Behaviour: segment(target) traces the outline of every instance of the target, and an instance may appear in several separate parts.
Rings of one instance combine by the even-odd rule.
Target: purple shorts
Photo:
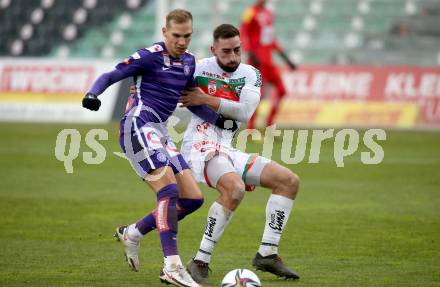
[[[166,166],[170,166],[175,174],[190,168],[176,147],[168,133],[165,123],[145,123],[140,117],[126,118],[121,119],[120,128],[120,145],[127,158],[138,175],[143,179],[153,170]]]

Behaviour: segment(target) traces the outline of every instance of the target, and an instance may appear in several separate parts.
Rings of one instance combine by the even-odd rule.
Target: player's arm
[[[240,98],[239,102],[214,97],[207,95],[199,88],[194,88],[185,91],[179,101],[183,104],[182,105],[187,107],[199,105],[205,105],[217,111],[226,118],[243,122],[247,122],[255,111],[259,103],[260,99],[261,76],[258,70],[253,69],[248,76],[246,83],[242,89],[240,94]]]
[[[205,101],[200,101],[196,102],[192,105],[187,103],[189,102],[184,99],[188,99],[188,91],[199,91],[203,93],[199,88],[191,87],[187,87],[183,94],[179,100],[180,103],[182,103],[182,107],[187,107],[191,112],[205,121],[210,123],[220,128],[233,131],[237,130],[238,126],[234,121],[228,119],[221,115],[216,112],[217,109],[211,106],[207,105]],[[213,98],[208,96],[206,97]]]
[[[216,112],[210,108],[204,105],[198,105],[196,106],[189,106],[187,107],[191,112],[205,121],[210,123],[220,128],[234,131],[238,129],[238,125],[233,121],[226,118]],[[135,86],[131,85],[133,86],[130,86],[130,95],[134,95],[135,91]]]
[[[204,105],[218,112],[227,118],[240,121],[241,122],[245,122],[249,120],[258,105],[260,97],[260,93],[254,89],[250,89],[245,86],[242,89],[239,102],[213,97],[206,94],[199,88],[195,88],[185,91],[183,95],[179,100],[183,106],[187,107]]]
[[[288,56],[283,49],[276,40],[274,40],[272,46],[272,47],[280,56],[283,60],[289,67],[291,70],[295,70],[297,68],[295,64]]]
[[[198,87],[190,87],[185,90],[184,90],[182,95],[179,100],[183,107],[188,107],[201,105],[205,105],[211,109],[217,112],[220,106],[220,98],[213,97],[206,94]]]
[[[203,120],[220,128],[229,130],[234,131],[238,129],[238,127],[236,123],[224,117],[216,112],[215,109],[212,109],[205,104],[204,102],[196,103],[192,105],[187,105],[183,103],[182,96],[185,100],[186,95],[186,91],[194,90],[196,86],[195,75],[199,74],[199,68],[198,70],[199,65],[196,65],[192,76],[188,82],[185,89],[180,98],[179,101],[182,105],[182,107],[186,107],[194,114]]]
[[[285,52],[284,50],[280,49],[279,48],[278,52],[280,56],[289,67],[291,70],[295,70],[297,68],[295,64],[296,63],[293,63]]]
[[[83,99],[82,104],[83,107],[93,111],[97,111],[101,105],[101,101],[98,99],[98,95],[102,94],[109,86],[125,78],[125,75],[119,70],[116,69],[110,72],[102,74],[94,83]]]
[[[83,107],[93,111],[97,111],[100,107],[101,103],[98,97],[101,94],[110,86],[115,83],[125,78],[137,75],[143,68],[148,57],[144,57],[142,58],[138,51],[131,56],[122,62],[117,65],[115,69],[109,72],[103,74],[94,82],[92,86],[83,99],[82,102]]]
[[[223,115],[228,118],[242,122],[247,122],[251,117],[255,111],[259,103],[260,99],[260,92],[255,89],[251,89],[245,86],[242,89],[239,102],[223,99],[220,100],[219,113]]]
[[[195,106],[189,106],[187,107],[191,112],[199,117],[205,121],[210,123],[220,128],[228,130],[234,131],[238,129],[238,125],[232,120],[223,116],[222,115],[217,113],[208,107],[204,105],[199,105]]]
[[[235,102],[230,100],[220,99],[220,104],[218,112],[226,117],[242,122],[247,122],[251,117],[254,113],[260,101],[261,90],[262,80],[260,72],[256,68],[250,67],[247,73],[245,85],[241,88],[240,98],[239,102]]]

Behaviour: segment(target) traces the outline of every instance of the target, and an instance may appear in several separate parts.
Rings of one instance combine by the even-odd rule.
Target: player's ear
[[[211,46],[211,49],[210,47],[212,55],[216,56],[215,55],[215,47],[213,46]]]
[[[167,29],[165,28],[167,27],[162,27],[162,31],[164,38],[166,35]]]

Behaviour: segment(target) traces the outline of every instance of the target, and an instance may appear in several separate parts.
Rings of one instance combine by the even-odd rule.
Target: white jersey
[[[240,102],[240,94],[243,88],[249,89],[258,92],[254,94],[259,97],[262,81],[261,76],[259,71],[250,65],[241,63],[234,73],[228,73],[220,68],[215,57],[201,59],[196,65],[195,75],[196,85],[209,95],[236,102]],[[192,115],[192,117],[185,133],[182,146],[181,151],[184,156],[189,162],[195,158],[189,154],[196,152],[206,153],[208,151],[227,149],[232,149],[232,140],[237,133],[219,128],[205,121],[196,115]],[[203,160],[203,155],[198,154],[197,157]],[[257,106],[253,107],[253,111]],[[236,122],[240,126],[240,122]],[[258,105],[259,98],[256,104]]]

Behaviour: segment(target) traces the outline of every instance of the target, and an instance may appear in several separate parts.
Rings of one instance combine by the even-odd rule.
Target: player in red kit
[[[274,35],[273,16],[272,12],[266,8],[266,0],[257,0],[254,5],[247,8],[243,15],[240,29],[243,49],[248,53],[248,63],[260,70],[263,80],[263,89],[267,82],[272,84],[276,90],[276,96],[272,103],[271,109],[266,121],[268,127],[272,125],[279,107],[281,100],[286,93],[286,90],[282,81],[280,73],[272,58],[272,51],[275,50],[292,70],[296,68],[295,64],[291,61],[277,42]],[[248,128],[255,129],[255,122],[257,115],[257,110],[248,123]]]

